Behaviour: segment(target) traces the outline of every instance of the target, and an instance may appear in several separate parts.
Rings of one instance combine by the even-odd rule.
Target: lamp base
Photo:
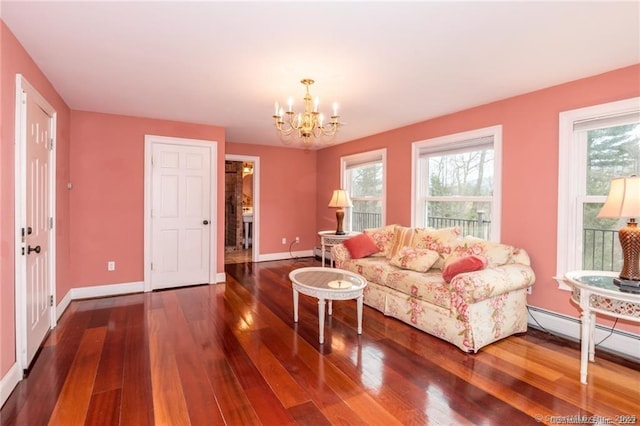
[[[335,234],[336,235],[343,235],[347,234],[343,231],[343,228],[344,210],[341,208],[337,208],[336,212],[337,228]]]
[[[625,292],[629,293],[640,294],[640,281],[632,280],[628,280],[620,278],[614,278],[613,281],[615,285],[619,287],[621,292]]]
[[[618,231],[619,239],[621,245],[623,257],[623,266],[619,275],[620,279],[628,281],[640,281],[640,231],[634,218],[630,218],[627,223],[627,226],[623,227]]]

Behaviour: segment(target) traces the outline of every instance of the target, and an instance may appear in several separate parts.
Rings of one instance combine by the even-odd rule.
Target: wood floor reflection
[[[578,345],[532,330],[485,347],[477,354],[465,354],[455,347],[365,306],[363,335],[357,336],[355,301],[334,302],[333,315],[327,319],[324,345],[318,343],[317,300],[301,295],[299,324],[293,324],[291,286],[287,275],[293,268],[320,265],[314,258],[271,262],[226,265],[227,281],[221,284],[72,302],[45,344],[27,379],[23,380],[0,411],[1,425],[220,425],[325,425],[332,424],[407,425],[446,424],[520,425],[561,423],[565,416],[595,415],[614,420],[640,415],[640,372],[637,364],[597,352],[596,362],[590,365],[588,386],[579,384],[579,352]]]

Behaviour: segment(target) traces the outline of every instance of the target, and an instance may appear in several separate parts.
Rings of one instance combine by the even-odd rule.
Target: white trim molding
[[[7,373],[0,380],[0,407],[2,407],[17,385],[23,378],[23,374],[21,369],[18,363],[16,361],[11,367]]]
[[[580,341],[580,335],[581,323],[579,319],[536,307],[528,306],[528,323],[531,327],[540,329],[542,327],[547,330],[563,337],[569,338],[575,341]],[[614,329],[612,333],[610,327],[600,325],[596,325],[595,334],[595,343],[602,342],[598,347],[605,349],[609,352],[640,362],[640,335]],[[580,360],[578,356],[576,359],[576,366],[579,366]]]
[[[57,140],[57,113],[53,106],[30,84],[24,76],[18,73],[15,77],[15,122],[14,159],[15,163],[14,178],[14,251],[15,255],[14,264],[15,277],[14,281],[15,299],[15,354],[19,370],[27,369],[27,321],[27,263],[22,251],[25,247],[22,237],[21,230],[27,227],[27,204],[26,195],[27,173],[27,129],[27,97],[31,98],[49,117],[51,145],[48,163],[49,174],[47,178],[49,187],[48,192],[49,219],[52,226],[49,238],[47,274],[49,274],[49,296],[56,301],[56,232],[56,186],[57,166],[56,162]],[[49,328],[54,328],[57,321],[55,307],[51,307],[49,315]]]
[[[314,250],[309,250],[290,252],[285,252],[265,254],[259,256],[259,262],[266,261],[285,260],[298,258],[303,257],[310,257],[314,256]]]
[[[639,97],[561,112],[559,115],[558,188],[557,229],[557,247],[556,274],[553,278],[557,281],[559,290],[571,291],[570,287],[564,281],[564,274],[572,270],[583,270],[582,259],[583,250],[582,243],[582,237],[576,223],[582,224],[581,218],[582,211],[578,209],[578,199],[582,196],[580,188],[580,182],[586,174],[586,165],[584,159],[586,155],[586,147],[576,141],[574,127],[576,123],[640,111],[640,97]]]
[[[225,161],[253,162],[253,211],[252,234],[251,242],[252,256],[252,262],[257,262],[260,258],[260,178],[260,157],[256,156],[243,155],[225,154]]]
[[[445,150],[452,147],[458,147],[463,148],[473,146],[472,141],[491,136],[494,159],[493,180],[493,194],[491,198],[491,234],[489,239],[493,241],[500,241],[501,232],[502,190],[502,138],[503,128],[501,124],[487,127],[413,142],[411,148],[412,152],[411,167],[411,226],[418,226],[417,221],[424,218],[425,214],[423,206],[418,203],[423,197],[425,191],[423,182],[427,182],[427,176],[416,176],[424,173],[424,168],[420,166],[421,153],[426,151],[435,152],[441,149]]]

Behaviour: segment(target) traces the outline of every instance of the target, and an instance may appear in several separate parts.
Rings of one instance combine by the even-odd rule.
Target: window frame
[[[412,143],[412,153],[411,186],[412,190],[411,205],[411,223],[414,228],[421,219],[424,224],[425,213],[423,200],[427,192],[428,180],[425,175],[426,171],[420,166],[421,155],[425,152],[434,153],[442,152],[443,154],[452,150],[472,148],[476,146],[486,145],[486,143],[470,143],[483,138],[491,137],[494,154],[493,187],[493,194],[491,198],[492,221],[490,241],[500,241],[501,227],[502,158],[502,124],[488,127],[417,141]],[[464,197],[464,199],[472,200],[478,197]],[[434,197],[430,197],[433,201],[437,201]],[[487,199],[483,196],[483,201]]]
[[[626,99],[572,110],[559,112],[558,192],[556,276],[552,277],[557,281],[559,290],[572,291],[572,288],[565,283],[564,276],[569,270],[582,270],[583,244],[582,238],[583,216],[583,204],[588,203],[604,203],[607,195],[587,195],[584,185],[586,178],[587,145],[585,132],[573,128],[578,124],[594,120],[640,112],[640,97]]]
[[[380,198],[380,203],[382,208],[381,215],[381,222],[383,226],[386,222],[386,216],[387,160],[387,148],[373,150],[344,156],[340,157],[340,177],[341,187],[346,190],[353,201],[354,199],[351,192],[351,183],[347,181],[347,168],[376,163],[382,163],[382,193]],[[346,220],[345,222],[347,231],[352,231],[352,207],[346,209]],[[369,200],[378,200],[378,198],[368,197],[356,197],[356,199]]]

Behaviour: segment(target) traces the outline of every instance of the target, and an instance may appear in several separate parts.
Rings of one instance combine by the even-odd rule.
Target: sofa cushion
[[[377,256],[371,256],[366,258],[356,259],[352,259],[346,260],[340,263],[339,268],[356,273],[364,277],[368,281],[384,286],[386,282],[389,272],[396,270],[397,268],[389,264],[389,261],[385,258]]]
[[[395,268],[387,273],[385,284],[388,288],[393,289],[406,295],[408,301],[413,298],[427,302],[445,309],[450,309],[451,303],[450,287],[443,279],[440,270],[434,270],[424,273]]]
[[[454,260],[447,263],[442,272],[443,279],[448,283],[456,276],[459,274],[467,272],[471,272],[484,269],[487,265],[487,258],[481,255],[474,254],[456,258]]]
[[[445,265],[460,258],[471,255],[481,255],[485,257],[487,261],[487,267],[495,267],[504,265],[511,262],[512,256],[515,250],[513,246],[485,240],[470,236],[468,236],[458,242],[452,249],[450,254],[445,261]]]
[[[456,241],[460,240],[461,231],[461,227],[453,227],[449,228],[436,229],[430,228],[416,228],[412,243],[413,247],[430,249],[439,253],[439,258],[432,267],[442,269],[444,266],[444,261],[451,253]]]
[[[439,258],[439,254],[437,252],[427,249],[419,249],[408,246],[405,246],[398,250],[396,254],[390,259],[390,264],[403,269],[407,269],[419,272],[427,272]]]
[[[392,241],[394,236],[396,224],[377,228],[364,229],[364,233],[368,235],[373,239],[380,250],[381,251],[373,256],[382,256],[386,257],[388,255]]]
[[[403,247],[412,246],[413,238],[415,234],[415,230],[414,228],[399,226],[398,224],[395,228],[389,251],[387,258],[390,259],[397,255],[397,254]]]
[[[346,240],[343,243],[349,252],[352,259],[357,259],[369,256],[379,252],[380,250],[373,239],[367,234],[359,234]]]

